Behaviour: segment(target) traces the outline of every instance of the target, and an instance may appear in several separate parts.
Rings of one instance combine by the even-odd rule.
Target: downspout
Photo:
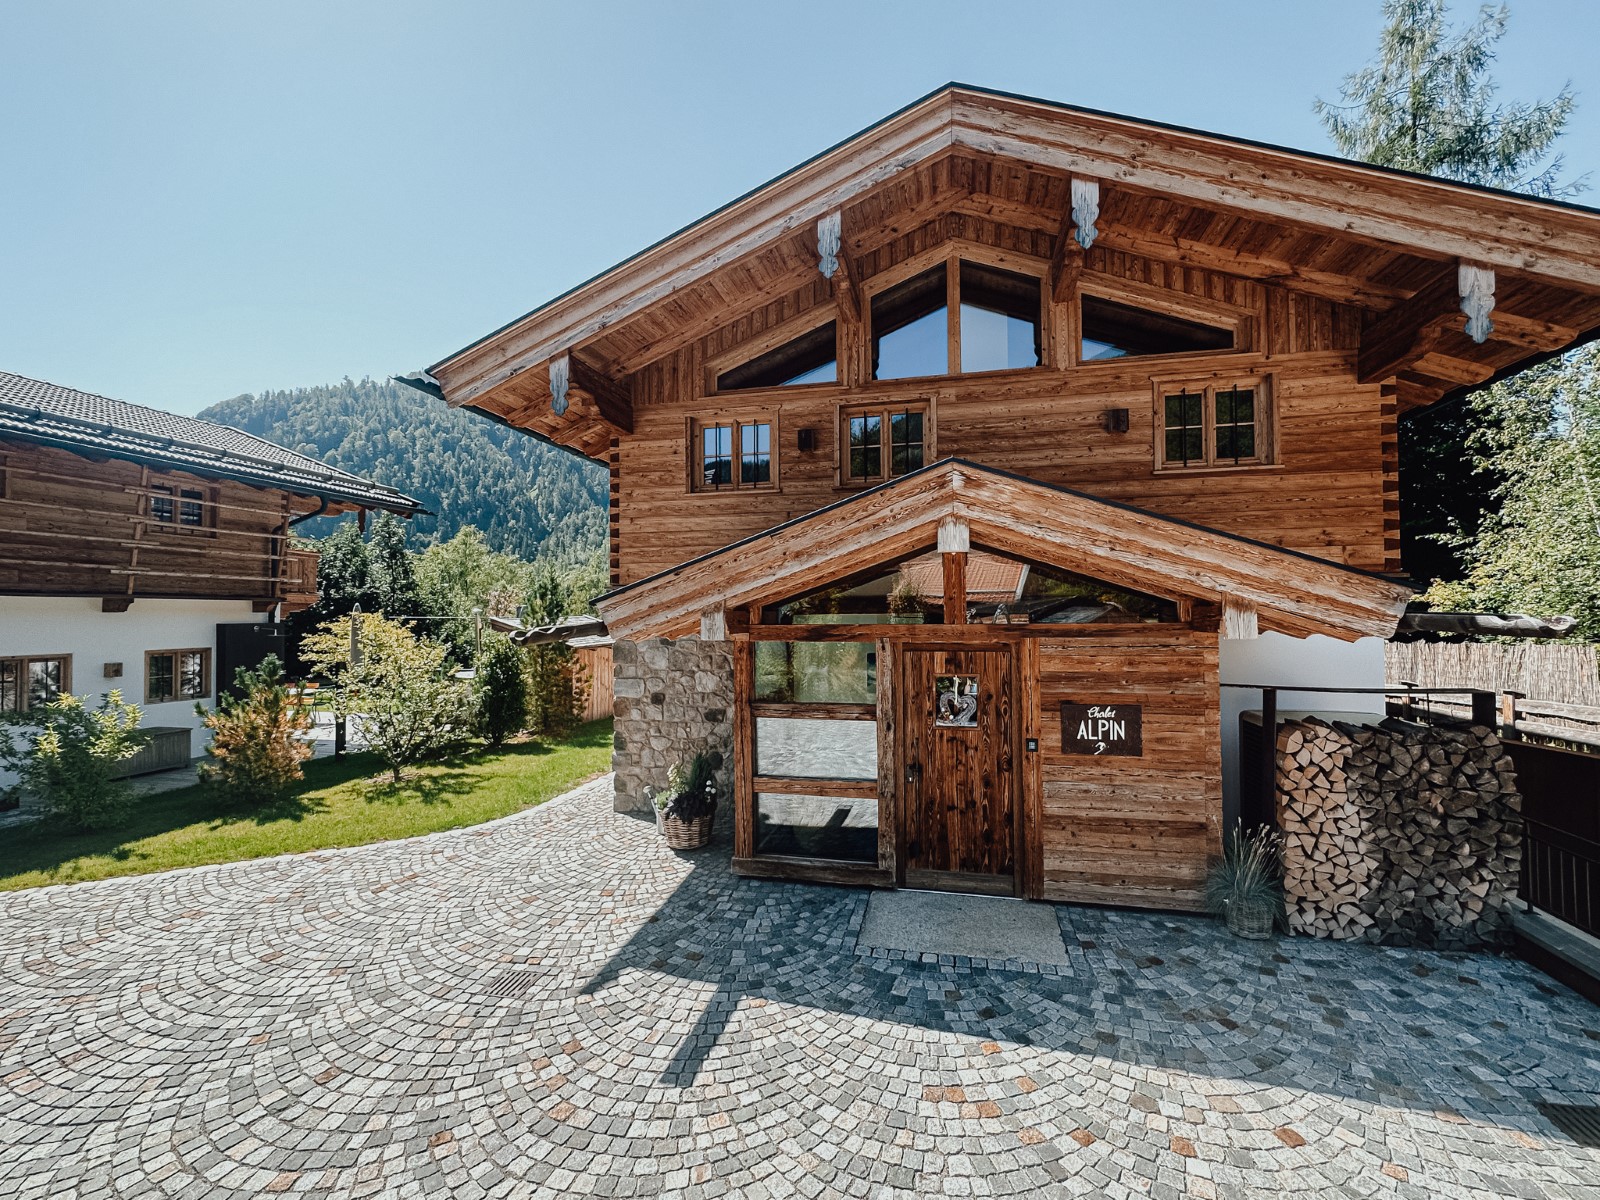
[[[318,508],[310,512],[291,519],[288,524],[291,528],[303,522],[325,514],[329,504],[328,498],[324,496],[319,498]]]

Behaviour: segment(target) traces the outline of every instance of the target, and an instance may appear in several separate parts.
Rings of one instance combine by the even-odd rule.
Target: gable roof
[[[898,174],[956,148],[989,154],[1246,216],[1267,217],[1304,229],[1444,260],[1459,258],[1527,276],[1561,288],[1600,293],[1600,210],[1089,109],[952,82],[431,366],[450,404],[468,404],[529,368],[579,347],[716,270],[797,232]]]
[[[684,635],[697,629],[702,612],[772,603],[935,545],[941,524],[952,518],[966,523],[972,544],[1075,571],[1144,593],[1222,604],[1229,601],[1255,608],[1262,628],[1302,636],[1321,633],[1345,640],[1366,636],[1392,637],[1414,590],[1391,579],[1290,550],[951,457],[602,596],[595,603],[613,636],[630,639]]]
[[[0,437],[63,448],[77,453],[116,458],[212,478],[224,478],[361,507],[383,509],[407,516],[423,511],[419,501],[396,490],[341,470],[238,429],[205,420],[179,415],[0,371]]]

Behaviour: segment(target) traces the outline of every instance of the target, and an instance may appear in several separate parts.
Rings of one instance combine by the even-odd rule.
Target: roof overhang
[[[681,637],[698,630],[703,614],[772,603],[936,545],[941,524],[953,518],[965,523],[973,544],[1049,564],[1147,593],[1255,609],[1261,628],[1302,637],[1320,633],[1343,640],[1393,635],[1414,589],[1393,580],[1292,551],[957,459],[948,459],[600,597],[596,606],[614,638]]]
[[[951,83],[428,368],[451,405],[470,404],[511,378],[575,350],[681,289],[753,252],[798,232],[906,169],[956,149],[995,155],[1158,195],[1180,198],[1228,213],[1264,218],[1385,248],[1401,248],[1443,261],[1457,259],[1584,291],[1600,291],[1600,210],[1031,98]]]

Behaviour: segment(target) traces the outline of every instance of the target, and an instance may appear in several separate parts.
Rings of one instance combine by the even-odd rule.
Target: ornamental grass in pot
[[[1206,881],[1205,898],[1208,910],[1224,917],[1230,931],[1239,937],[1260,940],[1270,937],[1275,922],[1284,912],[1281,858],[1282,838],[1276,830],[1263,826],[1246,833],[1241,826],[1235,826],[1225,846],[1222,859],[1211,868]]]
[[[715,751],[698,751],[686,762],[676,763],[669,769],[666,786],[659,790],[652,790],[650,798],[656,814],[658,827],[672,849],[696,849],[704,846],[711,840],[717,799],[716,773],[723,764],[722,755]]]

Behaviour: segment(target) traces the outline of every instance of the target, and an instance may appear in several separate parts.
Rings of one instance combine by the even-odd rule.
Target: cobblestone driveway
[[[1286,941],[1239,943],[1200,919],[1060,909],[1072,964],[1051,974],[858,955],[853,941],[866,899],[857,891],[733,880],[723,850],[678,858],[662,848],[649,825],[610,814],[606,781],[545,808],[475,829],[369,848],[0,896],[0,1194],[45,1197],[713,1195],[1600,1196],[1600,1151],[1578,1147],[1539,1116],[1534,1102],[1593,1102],[1600,1087],[1600,1011],[1513,961]]]

